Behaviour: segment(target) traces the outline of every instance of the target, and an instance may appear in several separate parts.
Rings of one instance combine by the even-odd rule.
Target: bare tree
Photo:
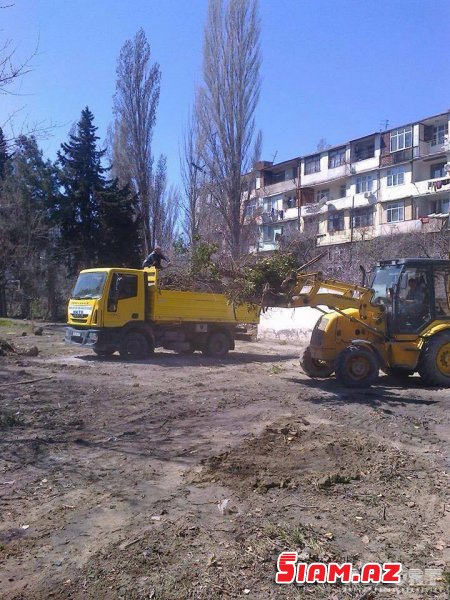
[[[203,77],[204,82],[199,94],[199,116],[203,146],[202,158],[211,181],[210,193],[224,222],[227,244],[233,258],[238,257],[242,250],[243,202],[243,174],[251,171],[252,148],[255,135],[255,121],[254,116],[260,92],[260,56],[259,41],[260,27],[256,0],[228,0],[225,6],[223,0],[210,0],[208,17],[205,31]]]
[[[166,248],[171,248],[173,244],[178,236],[178,218],[181,202],[179,190],[174,186],[170,186],[164,194],[164,218],[161,223],[159,238],[164,244]]]
[[[177,231],[177,222],[180,200],[178,191],[173,186],[167,189],[167,163],[165,155],[161,155],[158,160],[152,181],[150,202],[152,209],[153,218],[150,225],[150,234],[154,244],[162,245],[166,248],[170,247],[175,238]]]
[[[189,115],[187,125],[184,131],[182,153],[180,160],[181,175],[184,189],[183,208],[183,229],[191,247],[195,247],[199,237],[200,231],[200,223],[202,215],[202,208],[207,190],[207,182],[205,166],[202,162],[202,139],[199,134],[198,123],[195,112],[196,106],[193,114]]]
[[[152,142],[153,130],[156,119],[156,112],[159,101],[161,74],[159,64],[151,61],[151,49],[144,32],[141,28],[132,40],[126,41],[120,53],[117,65],[116,91],[114,97],[114,111],[116,120],[114,130],[119,139],[122,156],[122,171],[128,170],[129,178],[137,193],[142,218],[144,249],[146,253],[151,249],[155,242],[153,225],[161,214],[158,205],[153,203],[159,196],[152,192],[153,165]]]

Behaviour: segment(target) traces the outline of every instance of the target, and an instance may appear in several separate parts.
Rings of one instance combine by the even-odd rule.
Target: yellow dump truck
[[[118,268],[85,269],[80,272],[69,302],[65,342],[83,347],[90,347],[97,355],[108,356],[117,351],[125,358],[144,358],[160,347],[187,354],[200,350],[206,355],[219,358],[225,356],[229,350],[233,350],[236,334],[243,324],[254,324],[259,322],[259,307],[233,306],[223,294],[160,289],[158,285],[158,272],[154,267],[141,270]]]

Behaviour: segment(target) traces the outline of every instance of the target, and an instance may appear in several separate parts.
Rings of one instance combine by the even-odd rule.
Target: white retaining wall
[[[258,339],[268,339],[285,340],[293,342],[308,343],[312,330],[322,313],[315,308],[307,307],[299,308],[271,308],[260,315],[260,323],[258,327]]]

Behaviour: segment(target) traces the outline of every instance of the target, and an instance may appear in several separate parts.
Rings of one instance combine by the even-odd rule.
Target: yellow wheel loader
[[[426,384],[431,386],[450,387],[450,260],[418,259],[397,259],[379,262],[373,270],[368,285],[354,285],[332,279],[324,279],[320,273],[299,274],[295,285],[285,306],[296,307],[310,306],[319,309],[323,314],[314,327],[309,345],[302,357],[301,364],[306,374],[313,378],[326,378],[335,373],[337,381],[346,386],[355,388],[368,387],[376,381],[380,370],[404,380],[417,371]]]

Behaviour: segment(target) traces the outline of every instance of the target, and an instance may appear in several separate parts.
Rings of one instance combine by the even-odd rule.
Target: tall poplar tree
[[[257,0],[210,0],[204,40],[203,61],[203,84],[200,89],[197,110],[202,139],[202,161],[211,183],[210,192],[225,227],[227,245],[232,256],[237,258],[243,250],[243,205],[246,182],[242,175],[252,170],[253,162],[258,155],[262,137],[255,130],[255,114],[260,92],[260,25]]]

